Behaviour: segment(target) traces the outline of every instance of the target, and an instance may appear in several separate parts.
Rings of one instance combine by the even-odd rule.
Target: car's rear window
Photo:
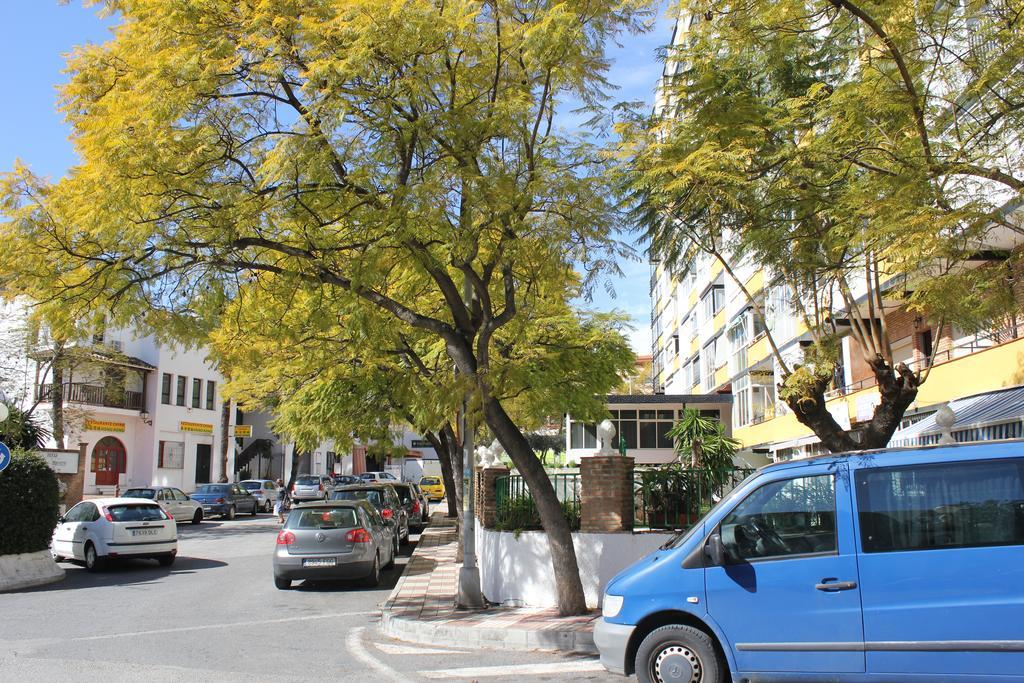
[[[412,498],[411,487],[404,485],[396,484],[392,484],[399,496],[403,504],[411,502]]]
[[[230,486],[218,484],[205,484],[197,487],[195,493],[204,494],[226,494],[230,492]]]
[[[154,489],[148,488],[139,488],[137,489],[129,489],[124,492],[123,496],[129,498],[143,498],[152,499],[155,497],[155,493]]]
[[[310,476],[304,476],[296,478],[296,485],[303,485],[307,486],[312,485],[319,485],[320,481],[318,477]]]
[[[356,513],[353,508],[317,508],[307,509],[298,509],[289,520],[288,527],[298,529],[326,529],[349,528],[359,526]]]
[[[440,482],[439,478],[435,477],[425,477],[421,479],[420,484],[424,486],[437,486]]]
[[[109,506],[107,510],[115,522],[154,521],[158,521],[166,519],[160,507],[156,505],[146,504],[125,504]]]
[[[331,500],[367,500],[377,507],[381,507],[381,493],[377,490],[364,490],[336,491],[331,496]]]
[[[365,480],[372,480],[376,478],[376,474],[368,472],[360,474],[360,477]]]
[[[244,481],[240,484],[248,490],[252,491],[259,490],[262,488],[261,482],[255,481]]]

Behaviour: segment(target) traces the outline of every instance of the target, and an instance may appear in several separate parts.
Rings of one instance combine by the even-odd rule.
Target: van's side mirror
[[[705,555],[711,566],[724,566],[725,562],[725,552],[721,537],[718,533],[709,536],[705,545]]]

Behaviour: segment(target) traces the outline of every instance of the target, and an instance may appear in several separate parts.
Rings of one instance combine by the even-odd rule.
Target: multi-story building
[[[759,453],[777,460],[812,454],[822,450],[818,439],[787,408],[776,392],[784,374],[769,344],[769,332],[789,367],[802,359],[802,348],[810,343],[813,335],[794,306],[792,293],[781,278],[760,265],[723,254],[736,278],[730,276],[719,259],[703,252],[677,273],[652,256],[650,281],[653,370],[656,391],[671,394],[732,395],[732,436],[740,440],[746,453]],[[995,421],[967,423],[966,417],[957,421],[952,434],[958,440],[1024,436],[1024,398],[1001,390],[1024,383],[1024,327],[1015,320],[1002,321],[981,332],[967,332],[949,324],[941,325],[907,309],[901,296],[914,283],[902,277],[882,284],[883,309],[872,311],[858,302],[859,310],[834,312],[840,334],[849,331],[850,317],[866,320],[884,315],[895,365],[904,362],[914,370],[931,369],[902,423],[907,432],[897,432],[892,443],[920,443],[925,436],[937,439],[934,421],[911,428],[914,423],[929,419],[942,404],[953,402],[953,409],[974,405],[971,414],[999,414]],[[858,425],[869,420],[880,400],[874,377],[853,336],[841,339],[841,353],[830,392],[826,394],[828,409],[842,427],[856,431]],[[976,262],[983,262],[985,254],[1019,248],[1019,242],[1009,230],[992,230]],[[694,18],[685,15],[676,22],[672,44],[682,45]],[[669,112],[676,106],[667,90],[659,87],[655,108],[659,112]],[[662,83],[681,72],[682,64],[667,60]],[[1020,206],[1006,205],[1007,218],[1020,222]],[[852,286],[855,301],[864,302],[866,288]],[[1001,410],[985,411],[979,406],[1000,402]],[[1015,395],[1017,405],[1005,405]]]
[[[184,349],[160,343],[154,336],[123,329],[107,329],[55,351],[45,328],[20,341],[22,352],[13,358],[9,348],[7,363],[18,370],[11,375],[21,379],[21,403],[35,407],[52,431],[53,398],[62,397],[65,446],[73,449],[84,443],[87,451],[84,490],[86,494],[111,493],[131,486],[161,484],[192,491],[197,483],[217,481],[223,476],[232,477],[235,452],[234,438],[229,438],[226,455],[222,443],[224,405],[220,393],[222,377],[202,350]],[[4,317],[8,322],[26,319],[23,306],[7,306]],[[233,404],[227,405],[227,436],[234,437],[237,413]],[[62,367],[60,383],[54,381],[54,361]]]

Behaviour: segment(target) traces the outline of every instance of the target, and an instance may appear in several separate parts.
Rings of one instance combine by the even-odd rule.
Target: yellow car
[[[441,478],[434,476],[426,476],[421,478],[419,485],[424,495],[431,501],[441,501],[445,496],[445,488]]]

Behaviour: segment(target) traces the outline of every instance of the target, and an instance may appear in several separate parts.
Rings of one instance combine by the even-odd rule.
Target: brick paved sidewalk
[[[457,533],[454,521],[435,514],[430,526],[425,529],[404,573],[383,607],[382,628],[387,635],[404,640],[435,645],[450,645],[455,642],[472,646],[519,650],[558,650],[596,654],[592,636],[593,625],[598,613],[574,617],[559,617],[554,609],[492,607],[478,612],[456,610],[459,565],[456,561]]]

